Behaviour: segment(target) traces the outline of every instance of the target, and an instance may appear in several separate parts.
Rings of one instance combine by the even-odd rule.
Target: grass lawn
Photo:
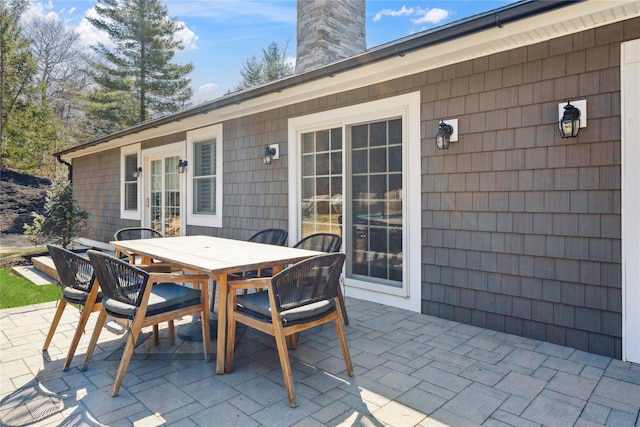
[[[14,275],[7,269],[0,269],[0,309],[11,308],[52,301],[60,299],[61,291],[57,285],[49,285],[37,286],[28,280]]]

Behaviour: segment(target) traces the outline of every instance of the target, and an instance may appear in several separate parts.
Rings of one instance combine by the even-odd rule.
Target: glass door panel
[[[150,161],[150,192],[149,203],[150,227],[160,232],[166,237],[181,235],[180,183],[180,176],[177,170],[179,156],[169,156]]]
[[[301,238],[317,232],[330,232],[342,235],[343,222],[346,235],[344,249],[347,254],[346,270],[347,276],[361,282],[395,288],[403,288],[403,193],[402,122],[400,118],[348,127],[350,148],[348,159],[348,172],[343,175],[343,128],[338,128],[302,133],[301,178]],[[343,192],[343,185],[350,191]]]
[[[301,239],[313,233],[324,232],[342,235],[343,192],[342,187],[342,128],[333,129],[302,134],[302,204]]]
[[[397,119],[354,126],[349,129],[352,143],[350,180],[351,186],[351,224],[350,228],[351,252],[348,256],[347,268],[348,276],[396,288],[401,288],[403,279],[403,246],[402,165],[402,133],[401,120]]]

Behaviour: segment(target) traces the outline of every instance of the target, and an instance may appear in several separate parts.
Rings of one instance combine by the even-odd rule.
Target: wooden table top
[[[186,236],[132,240],[114,241],[109,243],[116,248],[125,253],[133,253],[140,255],[204,272],[217,274],[253,270],[270,267],[277,265],[292,264],[317,255],[321,255],[325,253],[315,251],[230,239],[209,236],[197,235],[195,236]]]

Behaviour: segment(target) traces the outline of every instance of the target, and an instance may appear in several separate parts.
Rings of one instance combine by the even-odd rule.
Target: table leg
[[[227,274],[220,274],[218,277],[218,293],[219,297],[218,306],[218,323],[216,363],[216,374],[224,374],[225,358],[226,329],[227,323]]]

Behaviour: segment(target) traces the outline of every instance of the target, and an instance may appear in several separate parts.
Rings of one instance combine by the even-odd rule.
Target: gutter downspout
[[[56,157],[59,163],[66,165],[68,170],[67,176],[70,183],[72,183],[73,168],[72,164],[69,163],[63,160],[62,159],[60,154],[56,156]]]

